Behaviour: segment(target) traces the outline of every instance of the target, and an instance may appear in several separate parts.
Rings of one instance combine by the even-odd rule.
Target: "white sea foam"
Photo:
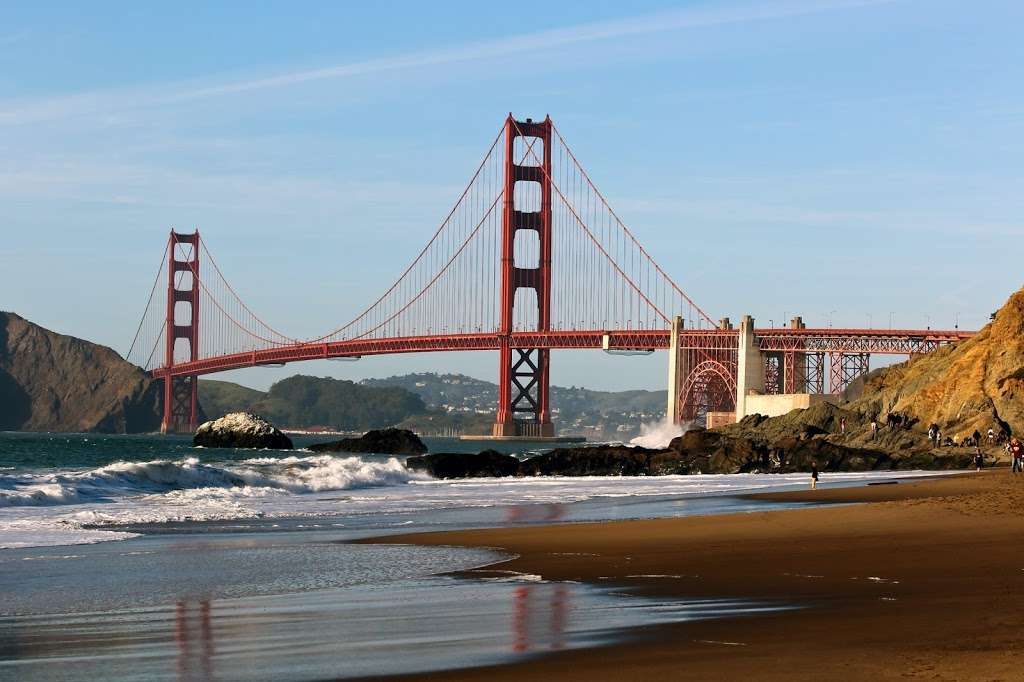
[[[690,428],[690,424],[678,424],[674,423],[666,417],[658,422],[652,422],[641,424],[640,435],[630,441],[631,445],[655,449],[666,448],[673,439],[683,434]]]
[[[509,520],[559,520],[563,504],[590,499],[654,496],[695,497],[776,487],[805,487],[806,474],[774,475],[745,474],[642,477],[564,477],[440,480],[409,472],[396,458],[312,455],[305,456],[259,457],[233,462],[203,463],[195,459],[121,462],[90,470],[61,469],[43,473],[0,473],[0,548],[42,545],[64,545],[123,539],[135,536],[118,526],[152,523],[295,517],[342,517],[410,513],[417,517],[391,517],[382,524],[391,527],[442,509],[509,506],[519,510]],[[892,477],[892,472],[826,475],[826,480],[853,482]],[[904,471],[900,478],[915,475]]]
[[[410,480],[411,475],[397,459],[392,458],[384,462],[367,462],[358,457],[335,457],[324,455],[307,457],[260,458],[227,464],[204,464],[194,457],[176,461],[119,462],[84,472],[67,471],[43,474],[0,475],[0,507],[61,505],[109,501],[125,497],[160,494],[186,498],[191,491],[203,496],[262,497],[280,491],[303,493],[397,484]]]
[[[0,548],[88,543],[132,538],[137,534],[91,527],[130,524],[260,518],[268,514],[287,516],[329,512],[306,509],[309,496],[318,493],[404,484],[416,478],[396,459],[369,462],[358,457],[316,455],[307,457],[259,458],[238,462],[206,464],[193,457],[175,461],[119,462],[95,469],[0,475]]]

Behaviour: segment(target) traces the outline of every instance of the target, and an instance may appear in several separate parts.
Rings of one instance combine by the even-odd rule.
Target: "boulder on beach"
[[[193,438],[193,445],[205,447],[241,448],[293,449],[293,444],[289,438],[266,420],[254,414],[243,412],[234,412],[212,421],[207,421],[199,426]]]
[[[479,453],[437,453],[411,457],[406,460],[406,466],[409,470],[422,472],[439,479],[491,477],[506,477],[518,475],[520,461],[515,457],[492,450],[486,450]]]
[[[415,433],[409,430],[393,428],[388,428],[377,430],[372,430],[358,438],[347,438],[329,442],[310,445],[311,450],[319,452],[341,452],[410,455],[419,455],[427,452],[427,448]]]

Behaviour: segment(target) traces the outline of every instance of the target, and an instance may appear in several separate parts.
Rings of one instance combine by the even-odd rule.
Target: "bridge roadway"
[[[236,369],[301,361],[404,353],[500,350],[504,337],[490,331],[486,333],[401,337],[293,344],[205,358],[151,370],[152,377],[159,378],[207,374]],[[762,351],[830,352],[910,355],[932,351],[940,345],[970,337],[974,332],[938,330],[817,329],[763,328],[754,331]],[[670,329],[613,331],[593,330],[513,332],[506,342],[513,348],[565,349],[650,350],[670,348]],[[738,329],[685,329],[680,336],[680,348],[725,350],[738,347]]]

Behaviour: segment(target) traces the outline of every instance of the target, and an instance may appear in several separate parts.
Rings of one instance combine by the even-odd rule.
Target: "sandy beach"
[[[743,598],[787,603],[800,608],[776,613],[648,628],[637,639],[603,648],[561,652],[509,665],[422,674],[402,679],[489,680],[648,680],[652,679],[755,680],[1024,680],[1024,665],[1019,648],[1024,637],[1024,551],[1020,545],[1024,528],[1024,478],[1002,469],[920,482],[763,495],[774,500],[834,502],[841,506],[714,516],[391,536],[376,542],[496,547],[518,556],[494,568],[541,575],[546,580],[568,580],[629,587],[643,594],[688,598]]]

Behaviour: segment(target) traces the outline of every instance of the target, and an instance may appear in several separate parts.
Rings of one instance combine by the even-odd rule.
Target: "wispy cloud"
[[[288,71],[266,76],[203,84],[181,83],[150,89],[108,90],[14,102],[0,103],[0,124],[13,125],[89,113],[106,113],[123,109],[155,106],[292,86],[313,82],[468,63],[589,43],[699,28],[767,21],[868,6],[890,4],[899,0],[774,0],[770,2],[726,6],[718,5],[595,22],[465,44],[310,69]]]
[[[409,198],[411,207],[431,206],[442,198],[456,195],[460,187],[426,179],[420,183],[342,179],[324,177],[230,172],[210,173],[171,169],[159,166],[102,163],[86,159],[60,157],[37,161],[26,167],[0,168],[0,198],[148,207],[168,207],[176,209],[211,209],[294,215],[302,206],[312,202],[323,210],[342,215],[387,203],[399,194]],[[409,213],[417,213],[421,208],[410,208]],[[445,206],[439,205],[436,210],[439,215]]]

